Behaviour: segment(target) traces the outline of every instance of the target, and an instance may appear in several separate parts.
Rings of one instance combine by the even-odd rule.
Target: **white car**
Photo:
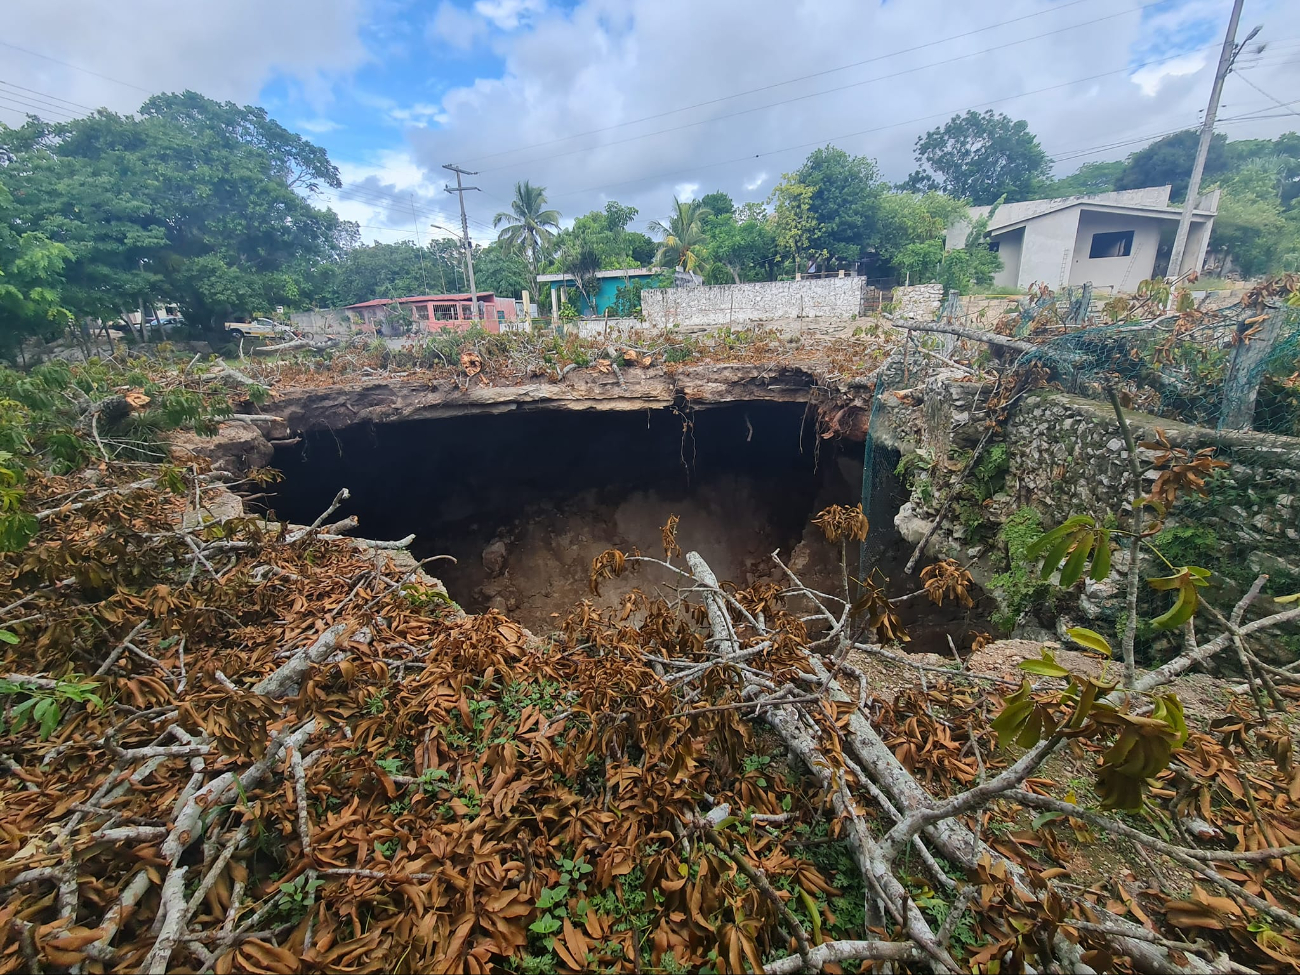
[[[265,318],[258,318],[249,323],[233,322],[226,322],[224,326],[227,333],[236,341],[245,337],[270,338],[280,338],[287,339],[295,337],[297,333],[290,327]]]

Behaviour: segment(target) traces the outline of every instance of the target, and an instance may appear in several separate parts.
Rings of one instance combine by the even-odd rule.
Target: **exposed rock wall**
[[[215,466],[237,474],[271,463],[275,444],[313,431],[339,430],[356,425],[534,410],[612,410],[634,411],[672,407],[699,408],[734,402],[811,402],[824,398],[814,374],[802,368],[738,364],[622,368],[620,374],[581,369],[559,381],[542,381],[520,385],[487,385],[471,380],[463,386],[454,379],[435,383],[398,379],[377,379],[334,385],[273,390],[273,399],[264,406],[265,412],[275,414],[275,422],[250,423],[238,420],[223,422],[216,437],[174,436],[177,451],[209,457]]]
[[[1110,404],[1052,391],[1040,391],[1026,396],[986,453],[982,476],[969,479],[928,548],[932,557],[950,556],[969,563],[977,581],[986,586],[1009,568],[998,529],[1025,506],[1039,511],[1044,527],[1052,527],[1074,514],[1090,514],[1102,523],[1128,524],[1133,491],[1125,446]],[[1174,564],[1200,564],[1216,573],[1215,600],[1229,606],[1260,572],[1270,573],[1269,593],[1300,591],[1300,440],[1253,433],[1220,433],[1138,413],[1128,414],[1136,441],[1154,440],[1159,427],[1172,445],[1192,452],[1211,445],[1229,466],[1210,477],[1207,498],[1183,491],[1155,543]],[[877,436],[911,454],[911,497],[895,519],[901,534],[917,543],[931,525],[950,485],[985,429],[980,385],[939,376],[901,397],[888,395]],[[1121,609],[1117,585],[1086,583],[1077,588],[1083,616],[1112,623]],[[1158,453],[1139,447],[1139,467],[1145,472],[1142,493],[1148,492],[1158,473],[1150,470]],[[1114,552],[1115,576],[1126,568],[1125,546]],[[1153,575],[1163,565],[1143,550]]]
[[[1300,440],[1255,433],[1222,433],[1132,412],[1129,417],[1136,441],[1154,440],[1158,426],[1172,445],[1193,452],[1205,447],[1216,447],[1215,457],[1231,465],[1210,477],[1207,498],[1188,491],[1181,493],[1165,528],[1198,528],[1206,533],[1196,546],[1207,548],[1215,539],[1227,566],[1206,566],[1240,579],[1266,571],[1279,579],[1300,577]],[[1008,425],[1006,435],[1010,469],[1007,488],[1017,504],[1033,504],[1053,513],[1072,511],[1103,519],[1110,512],[1127,514],[1132,491],[1127,452],[1110,405],[1066,394],[1031,395]],[[1150,469],[1159,452],[1139,447],[1139,467],[1145,472],[1142,493],[1148,492],[1158,473]]]

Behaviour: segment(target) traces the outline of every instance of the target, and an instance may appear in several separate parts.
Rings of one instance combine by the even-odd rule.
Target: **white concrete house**
[[[988,245],[1001,256],[1004,269],[995,276],[995,285],[1025,289],[1038,282],[1054,288],[1091,282],[1096,290],[1133,291],[1142,280],[1151,278],[1162,237],[1172,240],[1182,208],[1169,206],[1170,185],[1081,196],[1002,204],[990,219]],[[1202,268],[1219,198],[1218,189],[1197,198],[1180,274]],[[971,207],[969,220],[952,225],[947,231],[946,249],[963,248],[972,221],[989,213],[990,206]]]

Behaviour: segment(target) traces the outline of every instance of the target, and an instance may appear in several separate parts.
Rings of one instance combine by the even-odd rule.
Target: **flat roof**
[[[1045,216],[1076,208],[1093,212],[1116,213],[1129,216],[1178,221],[1181,215],[1181,208],[1153,207],[1127,205],[1082,200],[1041,213],[1027,215],[1016,220],[988,229],[989,237],[996,237],[1017,229]],[[1192,222],[1204,222],[1217,217],[1217,212],[1203,210],[1192,210]]]
[[[647,276],[659,274],[664,269],[656,268],[631,268],[629,269],[612,269],[599,271],[594,275],[598,278],[618,278],[636,276]],[[547,282],[567,280],[572,280],[574,275],[566,273],[537,274],[537,280]]]
[[[415,303],[419,302],[448,303],[470,301],[473,296],[469,293],[455,294],[412,296],[390,299],[375,299],[343,306],[347,308],[360,308],[382,306],[392,304]],[[496,297],[494,292],[477,292],[478,300],[488,299]]]

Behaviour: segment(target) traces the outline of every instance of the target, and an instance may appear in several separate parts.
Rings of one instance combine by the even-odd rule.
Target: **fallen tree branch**
[[[1014,801],[1031,807],[1065,814],[1081,820],[1108,832],[1125,837],[1159,852],[1253,907],[1258,911],[1294,928],[1300,928],[1300,917],[1268,902],[1229,880],[1207,865],[1205,852],[1172,845],[1100,814],[1067,802],[1023,791],[1014,795]],[[1272,855],[1262,859],[1293,854],[1284,852],[1295,849],[1295,846],[1264,851]],[[1239,859],[1237,854],[1226,859]]]
[[[169,961],[177,943],[183,935],[186,916],[183,885],[188,866],[176,864],[172,866],[164,885],[158,910],[161,923],[156,941],[140,970],[148,975],[166,975]]]
[[[701,820],[693,824],[693,828],[703,834],[720,850],[726,853],[744,876],[750,880],[776,909],[795,938],[799,956],[803,963],[803,972],[815,972],[820,966],[814,965],[807,933],[800,922],[793,914],[767,879],[763,871],[752,866],[745,856],[724,840],[708,822]]]
[[[326,630],[310,645],[297,651],[282,665],[252,688],[254,693],[273,698],[285,697],[294,690],[311,667],[322,662],[337,649],[339,642],[348,628],[348,624],[337,623]]]
[[[1126,583],[1126,620],[1122,638],[1122,646],[1124,673],[1124,687],[1131,689],[1135,686],[1136,676],[1134,651],[1138,620],[1138,595],[1140,588],[1140,549],[1144,505],[1137,503],[1142,489],[1141,472],[1138,465],[1137,449],[1131,427],[1126,418],[1118,394],[1113,386],[1107,385],[1106,390],[1126,446],[1133,501],[1131,505],[1129,547]]]
[[[1037,345],[985,331],[954,325],[944,325],[937,323],[927,324],[908,322],[906,328],[913,331],[948,334],[969,340],[1011,349],[1024,353],[1036,353],[1041,350]]]
[[[826,942],[810,949],[806,956],[794,955],[764,963],[764,970],[770,975],[786,975],[801,971],[819,971],[829,964],[855,960],[895,961],[908,963],[921,961],[925,955],[909,942],[841,940]]]

